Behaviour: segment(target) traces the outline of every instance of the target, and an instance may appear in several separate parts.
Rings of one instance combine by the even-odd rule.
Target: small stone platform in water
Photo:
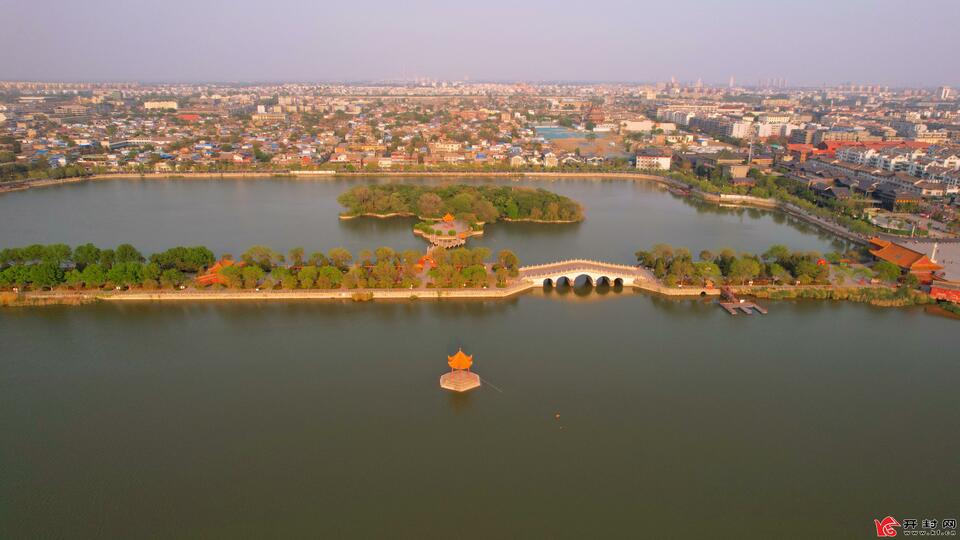
[[[479,376],[473,372],[462,370],[457,370],[445,374],[440,377],[440,386],[445,389],[458,392],[465,392],[481,386],[481,382]]]

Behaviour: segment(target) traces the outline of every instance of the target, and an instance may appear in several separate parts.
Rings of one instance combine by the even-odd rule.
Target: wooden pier
[[[766,315],[769,311],[758,304],[740,299],[727,287],[721,288],[721,299],[719,305],[731,315],[737,315],[741,313],[751,315],[755,312]]]
[[[730,314],[733,315],[737,315],[741,312],[748,315],[754,314],[754,310],[761,314],[767,314],[769,310],[753,302],[747,302],[720,302],[720,306]]]

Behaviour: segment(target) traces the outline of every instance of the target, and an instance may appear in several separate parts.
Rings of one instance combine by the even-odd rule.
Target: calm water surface
[[[672,301],[633,292],[552,291],[501,302],[215,303],[112,305],[0,310],[0,538],[87,538],[442,537],[560,537],[873,538],[873,519],[885,516],[957,518],[960,443],[956,322],[917,312],[832,303],[769,303],[769,316],[731,317],[709,302]],[[179,244],[200,244],[235,253],[252,244],[314,248],[422,247],[406,221],[337,220],[336,196],[356,181],[106,181],[0,196],[0,228],[5,242],[133,243],[149,252]],[[567,180],[538,184],[584,202],[588,220],[573,226],[494,225],[477,245],[514,248],[529,263],[580,256],[628,262],[636,249],[663,241],[695,250],[724,246],[756,251],[778,242],[799,249],[835,250],[831,240],[778,214],[747,210],[729,211],[672,197],[645,183]],[[437,388],[446,357],[460,346],[473,355],[485,386],[467,395],[452,395]]]
[[[216,252],[240,253],[253,244],[264,244],[284,252],[293,247],[304,247],[308,252],[342,246],[354,252],[384,246],[423,249],[427,244],[410,233],[415,220],[340,219],[336,196],[358,183],[396,181],[381,179],[334,179],[316,180],[266,179],[258,180],[107,180],[11,193],[0,197],[0,226],[4,245],[62,242],[74,245],[90,241],[107,247],[128,241],[148,253],[183,244],[205,244]],[[501,223],[488,226],[484,237],[470,240],[470,245],[514,249],[525,263],[547,262],[564,258],[585,257],[622,262],[635,262],[634,252],[660,242],[689,247],[694,252],[728,246],[738,250],[763,251],[771,244],[782,243],[796,249],[828,251],[838,248],[832,238],[799,221],[779,213],[750,209],[722,209],[717,206],[674,197],[651,183],[614,180],[513,181],[500,179],[467,181],[542,187],[564,194],[584,204],[587,219],[583,223],[559,225]],[[440,179],[406,179],[402,182],[440,184]]]
[[[955,482],[960,478],[958,418],[956,322],[913,311],[882,310],[850,304],[773,303],[768,317],[731,317],[712,305],[626,293],[588,296],[537,294],[502,303],[392,303],[180,304],[10,310],[0,313],[0,471],[0,538],[359,537],[465,537],[623,537],[625,532],[648,537],[783,538],[872,538],[872,518],[888,515],[948,518],[960,508]],[[446,357],[461,345],[475,356],[475,369],[488,383],[468,395],[450,395],[436,385]]]

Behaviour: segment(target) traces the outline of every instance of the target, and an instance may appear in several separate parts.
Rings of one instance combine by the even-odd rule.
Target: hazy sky
[[[646,81],[678,79],[725,83],[731,75],[747,85],[761,78],[786,78],[790,84],[811,84],[850,82],[896,85],[960,85],[960,0],[674,0],[650,1],[493,0],[479,1],[355,0],[351,1],[263,0],[0,0],[0,80],[264,81],[320,81],[423,77],[482,80],[577,80]]]

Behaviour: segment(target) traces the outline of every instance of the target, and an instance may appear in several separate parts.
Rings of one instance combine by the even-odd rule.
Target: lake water
[[[957,322],[910,311],[828,302],[768,302],[769,316],[730,316],[707,300],[673,301],[639,292],[543,291],[504,301],[342,303],[338,302],[119,304],[0,310],[0,538],[434,538],[869,538],[875,517],[955,519],[960,505],[955,485],[960,472]],[[255,241],[276,246],[417,246],[406,225],[370,220],[338,222],[333,198],[350,182],[273,180],[234,182],[100,182],[0,196],[0,225],[4,238],[110,244],[128,241],[149,250],[185,243],[201,243],[234,252]],[[563,181],[543,185],[583,201],[589,218],[583,224],[525,236],[511,225],[496,225],[483,241],[536,260],[585,255],[626,262],[636,248],[664,241],[697,249],[722,245],[754,250],[778,242],[805,249],[830,249],[830,241],[769,212],[728,212],[674,198],[642,183]],[[485,385],[467,395],[452,395],[437,386],[447,359],[459,346],[472,355]]]
[[[946,518],[957,513],[959,365],[955,346],[956,322],[913,311],[890,311],[849,304],[773,303],[767,317],[731,317],[713,305],[626,293],[589,296],[538,294],[503,302],[342,304],[338,303],[119,305],[11,310],[0,313],[0,422],[4,444],[0,445],[0,536],[5,538],[356,537],[464,537],[623,537],[625,532],[644,537],[789,538],[858,538],[871,536],[872,518],[888,515]],[[451,395],[437,386],[446,358],[462,345],[487,384],[467,395]]]
[[[16,192],[0,196],[0,229],[3,246],[61,242],[75,245],[89,241],[106,247],[128,242],[148,253],[179,245],[206,245],[218,254],[228,252],[237,255],[253,244],[263,244],[283,252],[298,246],[309,252],[341,246],[354,252],[386,245],[397,249],[425,249],[426,243],[412,234],[413,219],[374,219],[338,220],[337,215],[342,210],[335,197],[358,183],[398,181],[436,184],[453,180],[426,179],[224,180],[108,180]],[[523,180],[494,179],[470,182],[542,187],[565,195],[584,204],[586,221],[576,224],[497,223],[486,227],[484,237],[470,240],[469,245],[514,250],[524,263],[542,263],[568,258],[591,258],[623,263],[635,262],[634,252],[661,242],[688,247],[695,254],[702,250],[729,247],[742,251],[761,252],[776,242],[796,249],[830,251],[841,246],[833,238],[796,219],[780,213],[751,209],[724,209],[708,203],[674,197],[655,184],[620,180]]]

